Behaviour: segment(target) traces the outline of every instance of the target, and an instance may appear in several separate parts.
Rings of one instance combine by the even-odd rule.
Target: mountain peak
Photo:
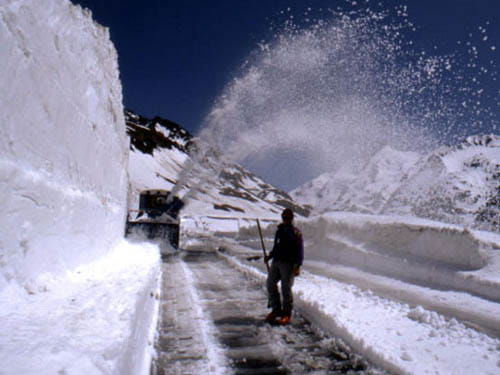
[[[125,120],[127,128],[127,132],[131,140],[131,148],[133,152],[136,148],[144,153],[153,154],[154,150],[160,148],[166,148],[168,149],[175,148],[183,152],[187,152],[190,146],[193,137],[188,131],[178,124],[169,120],[156,116],[152,120],[139,115],[130,110],[125,110]]]

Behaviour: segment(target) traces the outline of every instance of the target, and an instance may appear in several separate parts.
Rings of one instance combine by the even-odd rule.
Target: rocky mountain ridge
[[[127,132],[131,139],[129,167],[131,186],[129,197],[129,208],[137,207],[139,192],[146,189],[165,189],[170,191],[178,186],[180,198],[186,197],[187,203],[182,213],[186,215],[203,215],[249,217],[265,216],[277,218],[284,207],[290,207],[299,215],[305,216],[309,213],[307,209],[295,203],[289,194],[272,186],[239,165],[225,162],[222,168],[218,169],[220,161],[216,161],[217,155],[215,151],[203,165],[193,169],[187,179],[178,185],[182,173],[193,164],[190,155],[196,151],[196,142],[193,136],[181,126],[171,121],[158,117],[148,119],[129,110],[125,110]]]

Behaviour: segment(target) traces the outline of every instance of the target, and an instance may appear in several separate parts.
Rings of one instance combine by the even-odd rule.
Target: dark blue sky
[[[334,8],[345,1],[331,0],[216,0],[211,1],[191,0],[150,0],[142,2],[127,0],[71,0],[92,10],[94,18],[101,24],[110,28],[111,37],[118,51],[125,106],[147,117],[159,115],[181,124],[192,132],[196,131],[225,85],[238,71],[243,62],[261,40],[269,40],[272,34],[269,27],[273,24],[281,24],[285,18],[279,11],[290,9],[298,23],[306,9],[310,7],[318,14],[326,14],[319,9]],[[385,0],[377,1],[371,0],[372,4],[380,3],[390,8],[397,4],[408,4],[409,19],[419,28],[413,37],[417,47],[432,49],[437,44],[439,54],[455,51],[457,40],[466,40],[470,32],[477,34],[478,26],[485,26],[487,21],[488,48],[480,52],[480,59],[496,62],[498,68],[498,48],[494,51],[489,47],[500,42],[500,0]],[[487,83],[487,88],[498,101],[499,81]]]

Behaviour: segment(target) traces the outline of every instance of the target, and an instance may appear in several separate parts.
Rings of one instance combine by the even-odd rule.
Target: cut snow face
[[[127,185],[128,140],[125,132],[121,90],[116,53],[106,29],[94,23],[89,13],[67,1],[40,0],[36,1],[0,1],[0,98],[0,196],[0,228],[0,288],[11,282],[25,284],[42,272],[60,273],[104,255],[123,236]]]
[[[267,217],[278,218],[283,208],[290,207],[299,215],[308,215],[308,210],[294,203],[288,194],[268,184],[247,170],[236,164],[222,161],[216,153],[208,151],[203,160],[191,159],[188,150],[200,147],[189,133],[177,124],[160,118],[149,120],[127,110],[126,114],[127,131],[131,139],[129,170],[131,189],[129,197],[129,209],[137,209],[140,192],[149,189],[164,189],[173,192],[186,203],[180,215],[206,215],[231,217]]]
[[[424,156],[411,152],[403,152],[387,147],[376,154],[359,173],[355,174],[342,170],[334,174],[325,174],[291,192],[292,197],[303,204],[311,205],[317,213],[336,211],[345,211],[374,214],[393,214],[419,217],[493,231],[500,233],[500,137],[493,135],[486,136],[472,136],[455,146],[442,147]]]

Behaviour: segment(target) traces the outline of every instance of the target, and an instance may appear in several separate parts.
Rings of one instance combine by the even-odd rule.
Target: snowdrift
[[[18,285],[12,284],[0,294],[0,318],[2,325],[0,360],[2,364],[2,374],[128,374],[132,375],[148,373],[152,353],[148,341],[153,342],[155,325],[150,323],[152,312],[158,310],[159,272],[159,252],[155,245],[122,241],[105,256],[95,261],[78,267],[64,275],[46,274],[43,281],[43,292],[30,295]],[[9,314],[5,314],[6,307],[10,309]]]
[[[343,213],[323,215],[315,220],[302,222],[307,237],[314,238],[311,248],[318,252],[318,257],[329,248],[334,248],[350,246],[357,251],[371,252],[388,256],[423,262],[427,261],[454,266],[458,269],[469,270],[478,269],[486,265],[486,254],[483,248],[483,244],[466,229],[438,223],[412,219]]]
[[[235,241],[244,246],[254,249],[261,249],[261,243],[257,227],[257,218],[228,217],[222,216],[183,216],[181,220],[180,248],[187,250],[198,249],[202,247],[206,249],[207,245],[212,245],[214,250],[221,246],[225,246],[227,240]],[[272,246],[276,226],[279,222],[274,219],[265,218],[260,220],[261,228],[267,249]],[[204,239],[210,239],[210,241],[200,241]],[[221,241],[216,241],[218,237]]]

